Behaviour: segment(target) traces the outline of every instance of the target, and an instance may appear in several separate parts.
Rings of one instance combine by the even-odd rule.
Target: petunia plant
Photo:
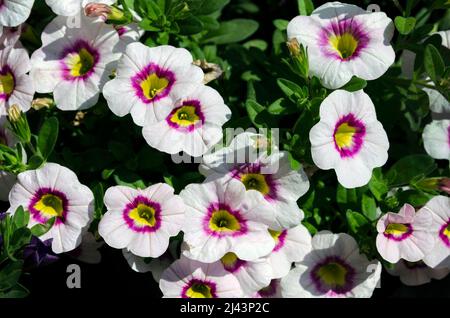
[[[67,266],[76,262],[83,271],[96,271],[89,283],[100,286],[102,277],[123,277],[129,287],[134,279],[147,282],[143,294],[171,298],[347,298],[384,297],[412,291],[406,287],[428,284],[440,295],[438,279],[447,285],[450,271],[450,6],[448,1],[404,0],[330,2],[315,0],[280,1],[270,0],[0,0],[0,213],[0,281],[0,297],[36,296],[46,288],[61,288]],[[30,283],[30,278],[44,276],[46,284]],[[120,282],[104,292],[123,291]]]

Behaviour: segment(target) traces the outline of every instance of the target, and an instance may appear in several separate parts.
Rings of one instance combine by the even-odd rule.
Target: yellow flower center
[[[141,203],[139,203],[136,208],[132,209],[129,214],[129,217],[135,221],[138,224],[142,226],[148,226],[152,227],[155,226],[156,222],[155,213],[156,213],[155,209],[145,204]]]
[[[341,35],[333,35],[329,38],[329,42],[331,46],[339,55],[344,60],[352,56],[356,50],[358,46],[358,41],[352,34],[348,33],[345,33]]]
[[[270,190],[270,188],[268,184],[264,175],[256,173],[249,173],[241,175],[241,180],[245,186],[247,190],[252,190],[250,189],[256,190],[265,195],[269,194]]]
[[[64,210],[63,205],[63,200],[59,197],[55,195],[51,194],[44,194],[40,199],[40,200],[35,203],[34,208],[39,211],[44,215],[50,217],[48,218],[55,217],[62,217],[63,215]]]
[[[206,284],[202,283],[194,283],[186,292],[186,296],[189,298],[213,298],[213,296],[211,291],[211,287]]]
[[[357,132],[357,128],[354,127],[345,122],[338,127],[334,136],[336,144],[340,149],[344,148],[348,148],[352,146],[353,142],[353,138],[356,132]]]
[[[212,231],[217,232],[221,232],[223,233],[239,231],[241,228],[241,226],[238,219],[232,214],[229,211],[221,209],[222,210],[217,210],[213,212],[211,218],[209,222],[209,227]]]
[[[144,95],[147,99],[151,100],[166,89],[167,88],[169,84],[169,80],[168,79],[164,77],[160,77],[155,73],[151,73],[151,74],[147,76],[147,78],[140,83],[140,86]]]
[[[408,232],[409,230],[408,226],[404,225],[406,224],[394,223],[390,223],[386,228],[384,232],[386,234],[397,236],[400,236]]]
[[[182,127],[187,127],[192,125],[200,121],[200,117],[196,112],[196,106],[185,105],[180,107],[171,115],[170,120],[172,122]]]
[[[339,263],[335,262],[331,262],[327,264],[320,267],[317,273],[320,278],[326,285],[336,287],[341,287],[345,286],[346,282],[347,269]]]
[[[8,71],[6,74],[2,75],[0,75],[0,94],[5,94],[8,96],[13,92],[15,85],[14,77],[12,73]]]
[[[238,258],[236,254],[232,252],[228,252],[230,253],[226,253],[221,259],[222,264],[226,267],[233,267],[236,263],[238,260]]]
[[[87,74],[93,68],[95,63],[95,58],[87,49],[83,48],[77,53],[70,53],[68,58],[67,65],[70,70],[70,74],[74,77],[81,77]]]
[[[270,234],[274,240],[276,244],[278,244],[280,235],[284,232],[282,231],[277,231],[269,229],[268,230]]]

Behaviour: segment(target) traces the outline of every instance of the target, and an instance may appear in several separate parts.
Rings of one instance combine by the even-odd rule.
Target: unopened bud
[[[9,108],[8,113],[8,119],[13,133],[19,138],[21,142],[25,143],[29,143],[31,140],[31,133],[28,122],[26,116],[16,104],[14,104]]]
[[[39,110],[44,108],[48,108],[48,109],[55,105],[53,99],[49,98],[37,98],[32,101],[32,108],[36,110]]]
[[[299,55],[300,53],[300,45],[296,38],[293,38],[286,43],[286,44],[288,48],[291,55],[292,56],[294,57]]]
[[[223,72],[221,68],[218,64],[210,63],[204,60],[194,60],[193,64],[200,67],[203,71],[205,75],[204,74],[204,78],[203,83],[206,84],[222,76]]]

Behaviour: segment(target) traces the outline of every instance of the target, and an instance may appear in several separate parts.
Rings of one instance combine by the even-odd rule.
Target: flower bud
[[[120,25],[127,24],[131,22],[131,20],[123,11],[116,7],[104,4],[98,3],[90,3],[85,6],[84,12],[86,16],[91,17],[99,17],[105,21],[113,24]]]
[[[39,110],[44,108],[48,108],[48,109],[54,106],[54,100],[50,98],[37,98],[32,101],[32,108],[36,110]]]

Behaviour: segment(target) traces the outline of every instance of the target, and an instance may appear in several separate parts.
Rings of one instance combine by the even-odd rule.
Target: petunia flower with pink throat
[[[433,268],[447,267],[450,268],[450,198],[445,196],[440,195],[431,199],[420,211],[427,211],[431,213],[432,217],[432,223],[430,227],[430,231],[436,242],[433,249],[428,250],[423,260],[425,264]]]
[[[112,112],[117,116],[122,117],[130,113],[136,125],[141,126],[152,124],[165,120],[173,110],[178,99],[190,93],[184,84],[201,84],[204,76],[203,71],[198,67],[192,64],[193,60],[192,56],[186,49],[165,45],[150,48],[139,42],[128,45],[119,62],[115,78],[106,84],[103,93]]]
[[[254,190],[247,191],[242,183],[236,180],[224,184],[219,181],[188,185],[180,194],[186,206],[186,217],[183,226],[184,240],[188,248],[182,253],[189,258],[208,263],[219,261],[226,253],[233,252],[240,260],[252,261],[269,254],[275,246],[274,242],[268,231],[268,226],[262,222],[271,215],[271,208],[264,200],[261,194]]]
[[[325,87],[333,89],[340,88],[354,76],[368,80],[374,80],[383,75],[394,62],[395,54],[390,42],[394,32],[394,23],[382,12],[373,12],[367,11],[355,5],[336,2],[329,2],[314,10],[310,16],[298,16],[291,20],[287,28],[288,39],[295,39],[308,49],[309,65],[311,75],[317,76]]]
[[[320,106],[320,121],[310,130],[309,137],[311,144],[311,153],[314,163],[321,169],[325,170],[334,169],[339,183],[346,188],[354,188],[364,186],[371,180],[372,170],[385,164],[388,158],[389,141],[382,125],[377,119],[375,107],[369,96],[363,91],[349,92],[342,90],[337,90],[328,95]]]
[[[30,220],[28,227],[47,222],[50,218],[55,218],[55,222],[48,232],[39,237],[43,241],[52,239],[52,248],[53,252],[58,253],[68,252],[73,250],[81,244],[82,236],[87,230],[89,225],[93,218],[94,204],[94,197],[92,192],[88,187],[81,184],[74,172],[67,168],[54,163],[46,163],[44,166],[36,170],[25,171],[19,174],[17,178],[17,182],[13,187],[9,195],[9,201],[11,206],[8,212],[14,214],[18,207],[21,206],[30,212]]]

